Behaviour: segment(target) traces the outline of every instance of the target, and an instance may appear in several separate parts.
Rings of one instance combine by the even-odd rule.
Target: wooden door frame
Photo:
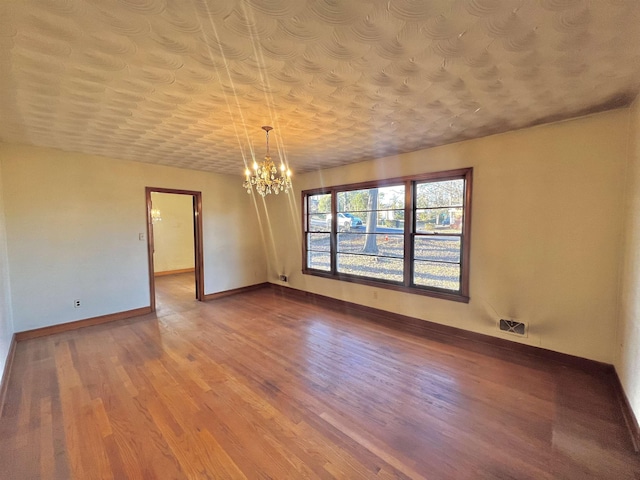
[[[196,298],[199,302],[204,300],[204,266],[203,257],[202,192],[196,191],[154,187],[145,187],[147,211],[147,235],[149,276],[150,290],[150,305],[152,313],[156,311],[154,268],[154,261],[153,257],[154,251],[153,225],[151,212],[152,208],[152,204],[151,193],[163,193],[185,195],[193,196],[194,253],[196,294]]]

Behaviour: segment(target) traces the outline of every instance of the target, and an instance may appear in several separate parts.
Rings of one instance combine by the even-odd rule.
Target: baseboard
[[[287,296],[300,299],[329,308],[362,314],[369,320],[418,335],[441,340],[451,343],[455,342],[462,347],[487,352],[491,350],[499,349],[503,352],[516,352],[564,365],[577,367],[584,371],[599,374],[611,374],[612,365],[568,354],[520,343],[497,337],[440,324],[379,309],[329,297],[277,284],[269,284],[273,290]]]
[[[631,439],[634,449],[638,453],[640,453],[640,427],[636,416],[633,411],[627,396],[617,373],[614,368],[612,378],[613,385],[620,408],[626,424],[630,433]]]
[[[11,341],[10,346],[0,382],[0,418],[2,417],[5,401],[7,391],[9,382],[9,378],[12,367],[15,354],[16,342],[17,344],[16,335],[13,333]]]
[[[172,275],[178,274],[195,272],[195,270],[192,266],[191,268],[172,270],[166,271],[154,272],[154,277]]]
[[[105,323],[126,319],[151,313],[152,311],[150,306],[91,318],[44,327],[40,328],[16,333],[16,341],[20,341],[54,334]]]
[[[214,293],[204,295],[204,301],[208,301],[242,293],[245,293],[256,290],[269,287],[271,285],[267,282],[251,285]]]

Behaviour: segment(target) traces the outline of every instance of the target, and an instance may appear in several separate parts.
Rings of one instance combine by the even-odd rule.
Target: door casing
[[[150,303],[151,311],[156,311],[154,268],[154,261],[153,257],[154,251],[153,223],[151,214],[152,206],[151,193],[166,193],[192,196],[193,200],[194,251],[196,298],[199,302],[204,300],[204,273],[202,227],[202,193],[198,191],[153,187],[145,187],[147,211],[147,235],[149,276],[150,288]]]

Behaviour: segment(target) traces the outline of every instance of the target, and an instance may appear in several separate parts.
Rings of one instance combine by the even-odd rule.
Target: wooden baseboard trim
[[[119,312],[111,314],[55,325],[16,333],[16,341],[21,341],[34,338],[51,335],[90,326],[121,320],[152,313],[151,306],[131,310]]]
[[[409,332],[436,340],[441,340],[450,343],[454,342],[465,348],[476,351],[504,357],[515,352],[529,356],[533,356],[562,365],[573,366],[587,372],[598,374],[611,374],[612,365],[568,354],[511,341],[505,339],[432,322],[342,300],[284,286],[270,283],[270,287],[277,293],[344,312],[351,312],[364,315],[366,319],[400,330]]]
[[[2,416],[5,404],[6,394],[8,389],[9,379],[12,368],[17,340],[15,334],[13,334],[12,337],[7,357],[0,382],[0,419]]]
[[[633,411],[627,396],[617,373],[614,368],[612,376],[613,387],[625,421],[629,431],[634,450],[638,453],[640,453],[640,427],[636,416]]]
[[[166,271],[154,272],[154,276],[156,277],[160,276],[173,275],[178,274],[195,272],[195,269],[192,267],[190,268]]]
[[[208,301],[217,299],[229,296],[252,291],[264,288],[268,288],[271,284],[267,282],[263,282],[265,283],[261,283],[219,292],[204,295],[204,301]]]

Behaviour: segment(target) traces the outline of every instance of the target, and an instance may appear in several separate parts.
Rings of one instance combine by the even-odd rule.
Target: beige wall
[[[153,208],[160,210],[162,220],[154,223],[153,229],[154,247],[154,272],[163,272],[194,268],[194,236],[193,213],[193,197],[189,195],[174,194],[151,192]]]
[[[4,192],[2,174],[0,169],[0,377],[2,376],[9,351],[14,329],[13,328],[12,311],[10,294],[9,273],[7,250],[7,241],[4,210]]]
[[[246,227],[257,216],[251,199],[241,187],[241,178],[63,152],[59,150],[0,144],[0,159],[4,181],[4,194],[14,327],[20,331],[149,306],[149,286],[146,239],[139,241],[139,234],[146,232],[145,186],[160,187],[201,191],[203,199],[203,218],[205,293],[212,293],[263,282],[267,276],[261,236],[247,235]],[[82,308],[73,308],[74,299],[81,299]]]
[[[628,110],[624,109],[563,122],[512,132],[295,177],[295,194],[284,197],[268,199],[265,221],[277,223],[279,229],[270,229],[269,281],[276,283],[279,272],[289,274],[291,287],[452,326],[609,363],[613,363],[616,326],[620,247],[624,206],[623,189],[628,131]],[[473,209],[471,236],[470,288],[471,302],[466,304],[380,289],[301,274],[300,190],[311,188],[458,168],[474,166]],[[499,318],[511,318],[529,323],[529,336],[523,339],[499,332],[496,325]]]
[[[621,289],[621,300],[620,323],[618,330],[618,353],[615,366],[625,391],[637,418],[640,419],[640,97],[635,100],[630,112],[629,169],[627,176],[627,207],[625,217],[626,224]]]

